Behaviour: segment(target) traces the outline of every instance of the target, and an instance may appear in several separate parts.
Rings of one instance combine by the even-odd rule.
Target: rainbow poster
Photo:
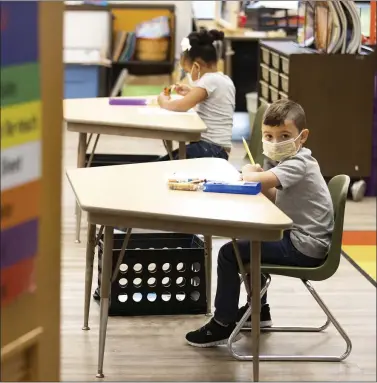
[[[41,102],[38,37],[38,1],[6,1],[0,2],[1,28],[0,52],[1,88],[1,245],[0,261],[1,283],[1,306],[8,305],[20,295],[35,288],[35,260],[38,253],[38,232],[40,212],[39,202],[41,179]]]

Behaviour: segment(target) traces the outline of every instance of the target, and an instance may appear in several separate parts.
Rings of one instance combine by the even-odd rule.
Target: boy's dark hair
[[[306,122],[306,118],[305,113],[302,107],[297,103],[293,101],[286,99],[281,99],[273,103],[272,103],[266,111],[263,118],[263,124],[269,126],[280,126],[284,124],[287,119],[293,121],[299,132],[307,128]]]
[[[192,62],[198,59],[200,59],[208,64],[216,63],[217,62],[222,50],[222,45],[221,43],[224,39],[224,32],[216,30],[212,30],[208,31],[207,29],[203,28],[198,32],[193,32],[188,36],[189,42],[190,40],[191,49],[186,51],[181,54],[184,59],[188,59]],[[218,46],[215,46],[214,42],[219,42]]]

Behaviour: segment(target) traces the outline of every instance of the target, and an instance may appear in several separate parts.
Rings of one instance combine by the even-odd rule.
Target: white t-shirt
[[[208,97],[201,103],[197,105],[197,112],[208,128],[206,132],[202,134],[202,140],[227,148],[231,148],[231,143],[233,123],[233,116],[235,108],[235,87],[231,79],[219,71],[214,73],[205,73],[193,86],[202,88],[206,90]]]

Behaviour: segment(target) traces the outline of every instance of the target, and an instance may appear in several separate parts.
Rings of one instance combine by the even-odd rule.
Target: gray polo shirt
[[[279,181],[281,186],[277,188],[276,205],[288,216],[293,220],[293,228],[290,235],[293,245],[303,254],[310,257],[319,258],[324,258],[328,251],[334,225],[334,215],[332,202],[328,187],[321,173],[318,163],[312,156],[310,150],[306,148],[302,148],[296,155],[279,163],[275,168],[269,170],[275,174]]]
[[[204,101],[197,105],[196,111],[207,127],[207,131],[202,134],[202,140],[208,142],[230,149],[232,145],[231,138],[232,138],[233,118],[235,107],[235,88],[231,79],[227,76],[220,72],[214,73],[206,73],[196,82],[195,87],[199,87],[206,90],[208,97]]]

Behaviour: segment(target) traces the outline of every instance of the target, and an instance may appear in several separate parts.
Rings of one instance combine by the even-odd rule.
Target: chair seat
[[[283,266],[267,264],[261,264],[261,270],[263,274],[275,275],[279,275],[289,277],[312,281],[322,281],[328,279],[330,276],[327,270],[321,265],[317,267],[305,267],[287,266]],[[250,264],[245,265],[245,270],[248,270],[250,268]]]

